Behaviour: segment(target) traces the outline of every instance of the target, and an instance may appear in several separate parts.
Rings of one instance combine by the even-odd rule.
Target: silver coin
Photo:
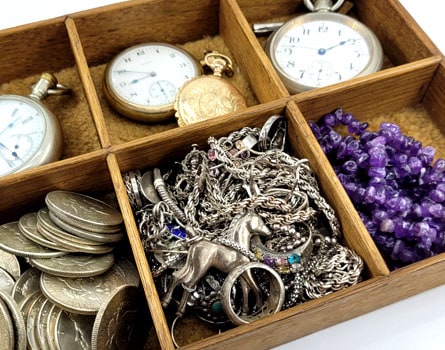
[[[22,315],[24,317],[25,323],[25,325],[32,305],[38,298],[42,296],[42,294],[39,290],[38,292],[28,296],[21,301],[18,305]]]
[[[18,227],[18,221],[15,221],[1,225],[0,226],[0,248],[10,253],[23,257],[33,257],[48,258],[63,255],[67,253],[65,252],[58,251],[44,247],[30,240],[23,235]]]
[[[113,250],[114,248],[113,246],[101,244],[94,243],[94,245],[88,245],[84,243],[79,243],[67,238],[68,237],[63,237],[63,238],[48,231],[44,227],[39,227],[39,229],[44,236],[49,237],[62,247],[63,250],[70,253],[77,253],[98,254],[102,254],[107,253]]]
[[[81,315],[63,311],[56,320],[56,346],[58,350],[86,350],[91,349],[91,337],[95,316],[93,315]]]
[[[41,271],[57,276],[64,277],[69,277],[73,278],[78,277],[89,277],[98,275],[106,272],[114,265],[114,253],[108,253],[107,254],[99,255],[69,254],[59,257],[47,259],[29,259],[30,264]]]
[[[37,329],[38,324],[37,323],[38,316],[40,311],[43,304],[47,299],[42,293],[31,305],[29,309],[27,317],[25,321],[27,336],[28,344],[31,349],[41,349],[38,338]]]
[[[7,252],[1,249],[0,250],[0,266],[4,269],[16,280],[20,277],[21,273],[21,269],[19,261],[16,255]]]
[[[78,237],[95,242],[102,243],[114,243],[120,241],[124,236],[123,232],[109,233],[102,233],[89,231],[81,228],[75,227],[65,222],[51,212],[50,211],[49,216],[52,222],[60,228]]]
[[[49,350],[57,350],[56,340],[57,336],[56,331],[56,323],[60,316],[60,314],[64,311],[57,306],[58,305],[53,304],[49,311],[47,318],[46,328],[45,332]]]
[[[50,311],[54,304],[50,303],[52,302],[46,298],[42,304],[37,316],[36,325],[36,338],[40,349],[45,350],[49,350],[49,341],[46,332],[48,319]]]
[[[24,319],[21,313],[18,305],[12,297],[8,294],[0,291],[0,297],[7,306],[13,322],[15,340],[15,344],[14,349],[17,350],[26,350],[27,344],[26,330],[25,323]]]
[[[55,242],[42,235],[40,231],[37,228],[37,213],[33,212],[34,213],[28,213],[20,217],[19,221],[18,226],[22,234],[27,238],[38,244],[51,249],[58,250],[62,249]]]
[[[80,244],[91,245],[97,245],[102,244],[93,240],[82,238],[75,235],[66,230],[62,227],[58,225],[52,218],[55,214],[50,214],[48,209],[49,208],[45,207],[40,209],[37,213],[37,227],[41,230],[44,235],[52,239],[57,242],[62,242],[67,241]]]
[[[125,279],[126,283],[126,284],[130,285],[139,286],[140,281],[140,277],[137,269],[134,264],[127,259],[123,257],[120,257],[116,262],[115,266],[118,271],[120,272],[121,276]]]
[[[15,282],[14,278],[4,269],[0,267],[0,291],[2,291],[11,295],[12,295],[12,292]]]
[[[66,222],[78,227],[97,232],[103,232],[103,230],[120,230],[120,226],[123,221],[121,213],[117,210],[109,205],[95,198],[78,193],[65,191],[51,191],[45,196],[45,201],[49,209],[60,218]]]
[[[15,283],[11,294],[15,301],[19,304],[27,297],[40,291],[40,277],[41,273],[38,269],[34,268],[30,268],[25,270],[23,274],[19,277]]]
[[[124,285],[116,290],[110,297],[106,303],[101,307],[96,316],[92,332],[91,343],[93,350],[105,350],[134,349],[140,347],[146,337],[147,331],[146,327],[149,321],[149,313],[143,293],[139,288],[129,285]]]
[[[13,350],[15,341],[13,320],[12,319],[8,308],[4,301],[0,299],[0,337],[1,341],[0,342],[0,350]]]
[[[65,231],[54,223],[50,217],[48,210],[45,208],[38,211],[37,228],[42,234],[44,236],[52,240],[57,244],[62,247],[63,250],[72,253],[102,254],[112,251],[115,247],[93,241],[84,239],[71,234]]]
[[[113,267],[103,274],[91,277],[73,278],[69,278],[56,276],[45,273],[42,273],[40,281],[41,289],[45,296],[55,304],[66,311],[81,314],[96,314],[100,307],[107,299],[110,294],[117,288],[122,285],[127,284],[127,278],[123,273],[123,269],[119,265],[119,260]],[[130,279],[133,280],[132,276]]]

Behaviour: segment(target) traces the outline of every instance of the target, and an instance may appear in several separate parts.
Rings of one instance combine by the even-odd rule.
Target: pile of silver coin
[[[144,294],[139,286],[140,282],[138,271],[130,260],[113,252],[114,244],[123,239],[122,216],[117,209],[97,199],[77,193],[64,191],[52,191],[45,196],[45,206],[36,212],[23,215],[19,220],[0,225],[0,336],[1,342],[0,349],[38,349],[42,350],[77,349],[133,349],[142,344],[146,333],[146,327],[149,321]]]

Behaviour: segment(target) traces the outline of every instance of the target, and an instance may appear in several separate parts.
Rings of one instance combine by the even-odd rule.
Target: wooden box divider
[[[337,213],[342,229],[343,235],[343,239],[350,248],[354,250],[361,256],[365,263],[370,276],[380,276],[389,274],[389,270],[371,237],[362,223],[361,219],[358,214],[343,188],[328,160],[319,146],[317,141],[300,111],[294,102],[290,100],[287,106],[289,111],[287,115],[289,122],[289,139],[293,150],[298,150],[298,153],[309,160],[309,163],[317,177],[319,185],[324,196]]]
[[[109,147],[111,144],[107,130],[104,117],[97,93],[95,89],[94,83],[89,70],[88,65],[76,25],[72,18],[66,18],[65,23],[75,59],[82,84],[94,122],[95,122],[98,135],[102,147]]]
[[[5,30],[0,32],[0,84],[37,75],[45,71],[56,72],[72,68],[76,71],[86,105],[97,133],[99,149],[5,177],[0,180],[0,223],[17,219],[24,213],[42,205],[46,193],[55,189],[83,192],[111,192],[115,194],[123,216],[129,244],[139,273],[159,345],[163,349],[175,349],[166,315],[162,307],[122,178],[123,173],[130,170],[165,166],[188,153],[192,143],[204,148],[209,136],[220,137],[245,126],[260,127],[273,114],[286,115],[288,122],[288,139],[292,155],[309,160],[323,194],[337,213],[343,232],[343,243],[358,253],[366,263],[363,280],[356,285],[299,305],[251,323],[184,345],[184,349],[225,349],[238,346],[259,349],[270,348],[389,304],[404,298],[445,283],[445,253],[441,254],[393,271],[389,269],[306,122],[318,120],[322,115],[340,107],[366,119],[378,114],[395,112],[403,108],[422,106],[445,136],[445,65],[443,56],[397,0],[377,1],[353,0],[351,13],[375,31],[381,42],[386,56],[385,68],[379,72],[345,82],[291,96],[273,68],[262,47],[264,40],[253,33],[251,25],[256,22],[290,18],[304,11],[303,1],[287,0],[268,1],[264,0],[133,0]],[[259,103],[241,111],[184,127],[172,129],[115,144],[111,140],[103,101],[92,72],[96,66],[105,64],[122,49],[143,42],[154,41],[182,44],[214,36],[222,37]]]

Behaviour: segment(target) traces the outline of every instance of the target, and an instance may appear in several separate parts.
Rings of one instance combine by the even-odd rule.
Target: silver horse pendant
[[[210,268],[215,268],[224,273],[228,274],[238,266],[249,263],[250,259],[245,255],[237,250],[219,243],[202,239],[194,243],[190,246],[185,264],[179,269],[172,273],[172,280],[167,293],[163,296],[162,304],[165,308],[170,303],[174,289],[180,284],[184,289],[183,295],[177,310],[177,316],[183,316],[190,293],[195,290],[198,283],[207,273]],[[231,237],[236,244],[242,248],[250,251],[250,240],[253,235],[270,236],[272,233],[259,215],[252,211],[248,212],[236,217],[230,226],[231,232]],[[247,314],[249,312],[248,295],[251,290],[254,294],[256,299],[256,307],[260,308],[262,303],[261,296],[261,292],[249,269],[240,277],[240,283],[243,295],[243,303],[242,312]]]

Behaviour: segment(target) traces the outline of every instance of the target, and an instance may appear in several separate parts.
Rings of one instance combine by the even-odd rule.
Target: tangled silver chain
[[[245,127],[225,137],[208,139],[209,150],[204,151],[195,146],[183,159],[162,175],[155,176],[155,186],[161,200],[157,203],[147,203],[138,207],[139,200],[133,192],[135,188],[134,175],[125,174],[124,178],[146,252],[156,254],[162,262],[153,272],[156,277],[184,259],[191,244],[202,239],[217,242],[237,250],[253,261],[260,260],[255,254],[230,238],[230,224],[235,217],[249,210],[254,210],[275,233],[275,237],[270,239],[268,247],[276,251],[295,250],[309,239],[307,228],[319,232],[314,242],[315,247],[305,269],[285,278],[287,285],[288,295],[285,307],[290,307],[308,298],[313,299],[358,282],[364,263],[354,252],[339,244],[340,226],[334,211],[321,194],[318,184],[307,159],[298,159],[277,148],[260,151],[246,145],[259,137],[261,129]],[[320,214],[326,216],[322,223],[328,223],[329,228],[320,233]],[[183,238],[172,235],[172,224],[178,231],[187,233]],[[136,173],[136,179],[140,177],[140,173]]]

